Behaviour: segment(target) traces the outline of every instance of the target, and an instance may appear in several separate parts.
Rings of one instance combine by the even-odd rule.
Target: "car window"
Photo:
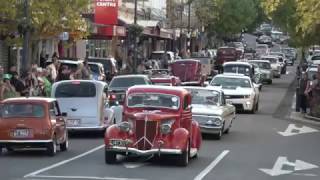
[[[219,102],[219,92],[214,90],[209,90],[195,89],[187,88],[187,90],[191,93],[192,99],[192,104],[200,104],[213,105],[217,105]]]
[[[74,82],[59,84],[57,87],[55,91],[55,97],[57,98],[61,98],[84,97],[95,97],[96,95],[96,87],[94,83],[88,82],[72,81]]]
[[[320,60],[320,56],[314,56],[310,59],[313,60]]]
[[[251,88],[252,86],[249,79],[245,78],[222,77],[216,77],[211,81],[210,85],[215,86],[222,86],[222,88],[232,87],[233,88],[239,87],[246,88]]]
[[[168,108],[176,110],[179,109],[180,99],[178,96],[166,94],[151,93],[145,94],[140,93],[136,93],[134,94],[130,94],[128,97],[127,106],[133,108],[142,108],[140,107],[149,108]]]
[[[223,71],[226,73],[232,73],[243,74],[249,76],[250,76],[250,67],[241,65],[225,65]]]
[[[145,78],[143,77],[121,77],[119,78],[115,77],[110,83],[110,88],[126,88],[136,85],[143,85],[148,84],[145,80]]]
[[[39,104],[23,103],[7,103],[9,104],[4,104],[1,109],[1,113],[4,119],[5,118],[13,118],[24,117],[41,118],[45,116],[45,110],[44,106]]]
[[[89,64],[90,69],[93,73],[98,74],[100,74],[100,70],[98,65],[94,64]]]

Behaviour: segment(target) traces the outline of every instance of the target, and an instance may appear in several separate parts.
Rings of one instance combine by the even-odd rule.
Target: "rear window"
[[[313,60],[320,60],[320,56],[314,56],[310,59]]]
[[[126,88],[136,85],[144,85],[148,84],[143,77],[124,77],[120,78],[113,78],[113,79],[110,83],[110,88]]]
[[[95,64],[89,64],[90,69],[93,73],[98,74],[100,74],[99,66]]]
[[[89,62],[93,62],[100,63],[103,65],[105,72],[111,72],[112,70],[112,65],[110,60],[106,59],[88,59]]]
[[[9,104],[4,104],[0,109],[1,113],[0,114],[1,117],[6,118],[27,117],[38,118],[41,118],[45,116],[45,110],[44,106],[39,104],[21,103],[7,103]]]
[[[235,54],[236,52],[236,50],[234,49],[230,49],[226,48],[224,49],[220,49],[218,50],[218,54],[225,55],[231,54]]]
[[[96,89],[95,84],[88,82],[79,82],[75,81],[75,82],[68,83],[64,83],[57,86],[55,93],[55,97],[57,98],[61,98],[82,97],[95,97],[96,95]]]
[[[77,70],[78,66],[77,64],[65,63],[61,62],[60,66],[61,68],[65,66],[69,68],[70,70],[75,71]]]

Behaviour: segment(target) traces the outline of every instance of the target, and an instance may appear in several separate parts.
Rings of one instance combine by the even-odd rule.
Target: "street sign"
[[[313,128],[307,127],[308,126],[297,127],[297,125],[293,124],[289,124],[288,128],[283,132],[279,132],[277,133],[283,136],[292,136],[302,134],[311,133],[318,132],[318,130]]]
[[[279,156],[272,169],[263,169],[265,168],[258,169],[261,171],[271,176],[278,176],[287,174],[291,174],[295,172],[296,171],[308,170],[312,169],[319,168],[318,166],[310,163],[305,162],[300,160],[296,160],[295,162],[289,162],[287,159],[287,157]],[[293,168],[291,169],[284,169],[285,166],[289,166]],[[312,175],[315,176],[317,175]]]

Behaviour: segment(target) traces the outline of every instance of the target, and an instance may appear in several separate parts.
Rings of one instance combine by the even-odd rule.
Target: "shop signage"
[[[118,23],[118,0],[95,0],[95,23],[99,24],[108,25],[117,25]]]

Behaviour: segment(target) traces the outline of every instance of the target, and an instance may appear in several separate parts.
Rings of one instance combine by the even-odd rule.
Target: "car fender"
[[[175,129],[173,133],[172,144],[173,148],[178,149],[185,150],[186,148],[187,142],[189,139],[189,133],[187,129],[183,128],[178,128],[176,129]]]
[[[121,139],[122,137],[120,129],[118,128],[116,124],[109,126],[106,131],[105,134],[104,138],[105,144],[109,144],[109,140],[112,139]]]
[[[192,131],[191,144],[191,148],[195,148],[200,149],[200,147],[202,143],[202,137],[200,127],[198,122],[193,120],[192,123]]]

